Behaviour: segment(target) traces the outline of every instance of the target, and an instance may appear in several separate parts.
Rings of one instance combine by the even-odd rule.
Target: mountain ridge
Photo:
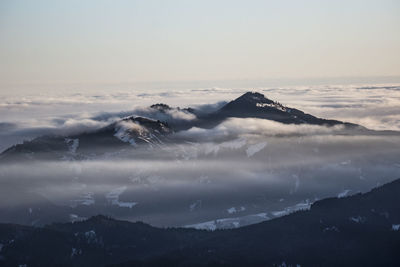
[[[22,155],[22,159],[29,160],[45,153],[50,153],[46,158],[53,159],[61,159],[68,158],[80,151],[86,151],[90,154],[94,146],[97,150],[112,149],[122,149],[127,146],[148,145],[150,148],[159,146],[170,139],[167,138],[174,133],[194,127],[209,129],[213,128],[229,118],[254,118],[265,119],[287,124],[305,124],[325,126],[332,127],[330,126],[342,125],[345,129],[361,131],[368,130],[360,125],[334,120],[321,119],[296,109],[287,107],[275,101],[266,98],[263,94],[255,92],[248,92],[229,102],[214,112],[204,114],[197,112],[194,108],[176,109],[178,111],[190,114],[196,117],[192,120],[182,121],[178,123],[163,121],[157,119],[134,115],[126,116],[115,122],[100,129],[70,136],[40,136],[24,143],[14,145],[0,153],[0,159],[4,160],[6,159],[10,160],[17,159]],[[166,113],[175,109],[163,103],[150,105],[150,108],[162,113]]]
[[[139,222],[120,221],[101,215],[95,216],[85,221],[72,223],[56,223],[40,228],[10,224],[0,224],[0,263],[4,266],[15,266],[15,264],[25,264],[29,266],[50,265],[75,266],[164,266],[168,265],[179,266],[241,266],[245,265],[258,266],[340,266],[396,266],[400,260],[400,256],[397,250],[400,244],[400,211],[397,204],[400,200],[400,178],[363,194],[358,194],[343,198],[331,198],[318,201],[307,211],[299,211],[273,220],[231,230],[217,230],[213,232],[201,230],[178,228],[158,228]]]
[[[360,125],[334,120],[322,119],[303,112],[297,109],[284,106],[278,102],[266,98],[263,94],[255,92],[248,92],[230,102],[217,111],[217,116],[226,117],[233,117],[246,118],[251,117],[256,118],[267,119],[287,124],[302,124],[323,125],[328,126],[343,125],[347,127],[362,127]]]

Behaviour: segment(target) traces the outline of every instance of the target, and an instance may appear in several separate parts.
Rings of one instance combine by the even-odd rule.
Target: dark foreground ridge
[[[400,179],[363,194],[358,194],[345,198],[331,198],[315,202],[309,211],[301,211],[277,219],[233,230],[219,230],[212,232],[178,228],[160,229],[140,222],[134,223],[122,221],[99,215],[82,222],[54,224],[39,228],[9,224],[0,224],[0,266],[16,266],[26,264],[26,266],[204,266],[399,266],[400,260]]]

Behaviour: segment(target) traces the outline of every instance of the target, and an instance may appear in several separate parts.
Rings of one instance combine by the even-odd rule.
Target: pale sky
[[[400,76],[400,0],[297,1],[215,0],[169,0],[116,1],[86,0],[38,0],[34,1],[0,0],[0,83],[95,82],[140,82],[256,79],[390,76]]]

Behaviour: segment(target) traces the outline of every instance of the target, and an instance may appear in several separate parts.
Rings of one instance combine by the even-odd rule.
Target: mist
[[[176,134],[172,143],[157,147],[132,146],[118,153],[111,150],[99,156],[79,160],[73,156],[65,161],[34,161],[30,163],[15,163],[0,166],[1,209],[8,209],[11,202],[14,210],[1,219],[24,223],[43,224],[55,219],[65,221],[85,218],[100,213],[123,219],[146,222],[158,226],[177,226],[210,227],[201,223],[231,218],[236,226],[274,218],[295,210],[308,208],[314,201],[324,198],[342,196],[368,191],[372,188],[400,177],[400,135],[343,135],[340,128],[319,126],[289,125],[258,119],[231,119],[210,130],[193,128]],[[43,216],[47,211],[49,219]]]

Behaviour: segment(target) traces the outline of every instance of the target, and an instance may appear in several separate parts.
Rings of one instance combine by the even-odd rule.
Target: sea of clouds
[[[71,92],[54,90],[43,93],[26,92],[17,94],[10,92],[2,92],[2,101],[0,105],[0,150],[4,150],[12,144],[44,134],[70,134],[100,128],[121,117],[133,114],[164,119],[149,111],[148,106],[157,103],[164,103],[174,107],[193,107],[205,112],[215,110],[225,103],[236,98],[247,91],[256,91],[262,93],[267,97],[290,107],[296,108],[319,117],[346,121],[359,124],[371,129],[380,130],[400,130],[400,84],[368,84],[366,85],[343,85],[309,86],[262,88],[229,88],[161,89],[135,89],[123,88],[91,90],[77,89]],[[193,116],[187,113],[173,111],[176,114],[168,114],[172,119],[190,120]]]

